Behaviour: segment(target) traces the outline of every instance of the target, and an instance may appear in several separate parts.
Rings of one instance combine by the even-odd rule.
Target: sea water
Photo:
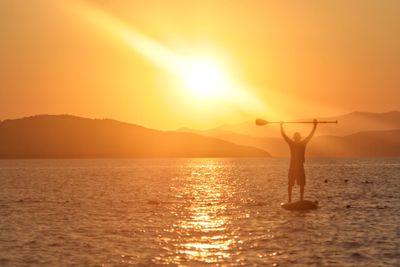
[[[307,212],[295,212],[282,209],[279,203],[287,201],[287,177],[288,159],[191,159],[89,160],[0,160],[0,266],[156,266],[160,265],[185,266],[400,266],[400,158],[362,159],[309,159],[306,164],[307,182],[305,193],[306,199],[319,201],[319,209]],[[299,199],[298,186],[293,189],[293,200]]]

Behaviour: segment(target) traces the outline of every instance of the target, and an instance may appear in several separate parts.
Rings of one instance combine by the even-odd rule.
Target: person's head
[[[301,140],[301,136],[299,132],[295,132],[293,136],[294,141],[296,142],[300,142]]]

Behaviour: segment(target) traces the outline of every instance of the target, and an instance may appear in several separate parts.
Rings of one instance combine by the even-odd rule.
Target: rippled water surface
[[[400,159],[310,159],[306,166],[307,176],[306,199],[319,200],[320,209],[308,212],[292,212],[281,209],[280,203],[287,200],[287,159],[162,159],[154,160],[0,160],[0,266],[125,266],[133,265],[146,266],[163,265],[192,266],[244,265],[265,266],[400,266]],[[294,188],[294,200],[299,196],[298,188]]]

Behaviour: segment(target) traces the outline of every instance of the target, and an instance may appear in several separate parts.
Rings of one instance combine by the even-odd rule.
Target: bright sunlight
[[[201,58],[193,58],[188,60],[184,62],[180,75],[185,87],[195,96],[207,98],[216,98],[223,97],[230,85],[223,67],[215,59],[208,57]]]
[[[119,38],[131,48],[162,69],[171,73],[176,78],[182,89],[187,90],[192,97],[193,105],[201,103],[204,108],[204,102],[197,100],[216,100],[219,102],[207,101],[208,108],[222,107],[231,112],[233,109],[241,113],[246,112],[266,113],[265,105],[256,97],[252,93],[253,91],[246,87],[238,84],[231,79],[227,69],[218,58],[213,55],[207,54],[200,52],[196,55],[184,55],[148,37],[114,17],[98,9],[87,3],[79,2],[79,5],[73,10],[88,19],[100,29],[113,35]]]

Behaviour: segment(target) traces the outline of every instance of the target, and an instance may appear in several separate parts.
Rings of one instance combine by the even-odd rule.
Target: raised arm
[[[313,128],[311,132],[303,141],[304,143],[308,143],[312,138],[316,130],[318,122],[316,119],[314,119],[313,124]]]
[[[291,143],[292,141],[286,134],[284,131],[283,126],[283,122],[280,123],[281,134],[284,139],[287,143]]]

